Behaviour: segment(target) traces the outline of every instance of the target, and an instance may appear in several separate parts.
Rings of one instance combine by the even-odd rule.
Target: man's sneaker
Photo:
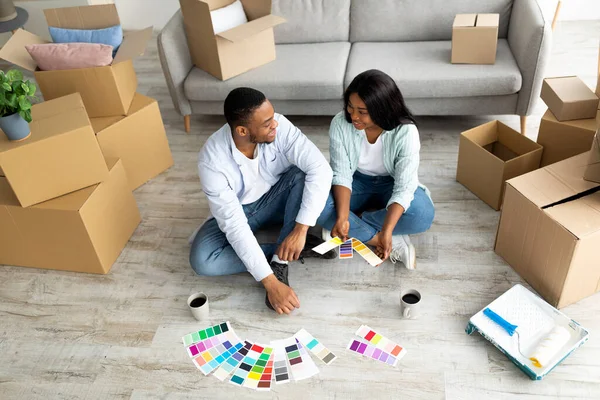
[[[412,244],[408,235],[396,235],[392,237],[393,246],[389,257],[391,262],[395,263],[399,261],[404,264],[406,268],[411,270],[416,268],[416,252],[414,247]]]
[[[281,282],[288,286],[289,286],[288,275],[289,265],[287,264],[279,263],[275,261],[271,261],[270,265],[274,275]],[[266,294],[265,303],[270,310],[274,310],[274,309],[270,302],[268,298],[268,294]]]
[[[333,259],[337,257],[337,253],[336,253],[335,249],[329,251],[323,254],[322,255],[312,250],[314,248],[323,243],[318,237],[308,233],[306,240],[304,248],[301,252],[299,258],[301,259],[306,258]]]
[[[331,236],[331,231],[324,228],[322,228],[322,240],[324,241],[328,241],[333,238]]]

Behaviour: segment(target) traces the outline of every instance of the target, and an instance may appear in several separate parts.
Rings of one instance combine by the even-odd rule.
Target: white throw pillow
[[[215,10],[211,11],[211,16],[214,32],[215,35],[248,22],[248,20],[244,11],[243,6],[240,0],[237,0],[228,6]]]

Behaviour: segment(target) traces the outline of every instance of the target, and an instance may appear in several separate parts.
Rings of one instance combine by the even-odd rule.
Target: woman
[[[320,217],[318,223],[330,232],[331,237],[338,237],[344,240],[353,237],[375,248],[375,252],[383,261],[389,257],[392,262],[401,261],[408,269],[414,269],[416,264],[415,250],[408,235],[426,231],[431,226],[434,216],[434,208],[428,189],[419,183],[418,176],[420,142],[415,120],[406,106],[402,94],[392,78],[379,70],[368,70],[357,76],[344,93],[344,110],[333,118],[330,128],[330,162],[334,173],[332,192]],[[324,239],[329,237],[329,232],[324,233]]]

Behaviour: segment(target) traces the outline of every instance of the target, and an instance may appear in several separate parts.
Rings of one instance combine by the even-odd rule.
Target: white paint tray
[[[527,358],[522,356],[519,351],[517,335],[511,336],[501,327],[485,315],[482,309],[470,319],[466,329],[467,334],[477,331],[485,338],[506,355],[510,360],[533,380],[540,380],[576,349],[588,340],[589,332],[567,316],[518,283],[487,306],[493,311],[501,316],[510,323],[518,326],[521,344],[521,350],[525,355],[529,355],[542,338],[546,337],[553,328],[557,325],[564,327],[570,333],[570,339],[544,367],[538,368]]]

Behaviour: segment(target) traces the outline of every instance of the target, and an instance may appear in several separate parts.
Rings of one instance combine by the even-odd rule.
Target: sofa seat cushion
[[[188,99],[198,101],[223,101],[231,90],[237,87],[251,87],[261,91],[270,99],[279,100],[321,100],[340,99],[343,94],[343,85],[347,62],[351,45],[347,42],[332,42],[330,43],[296,44],[284,44],[276,46],[276,60],[228,80],[222,81],[195,67],[191,71],[184,83],[184,90]]]
[[[522,76],[506,40],[499,38],[497,47],[496,64],[490,65],[450,64],[451,41],[432,41],[389,43],[375,43],[359,42],[353,44],[348,62],[348,70],[345,80],[346,88],[355,76],[368,69],[379,69],[391,76],[397,83],[405,98],[439,98],[505,95],[517,93],[521,89]]]

